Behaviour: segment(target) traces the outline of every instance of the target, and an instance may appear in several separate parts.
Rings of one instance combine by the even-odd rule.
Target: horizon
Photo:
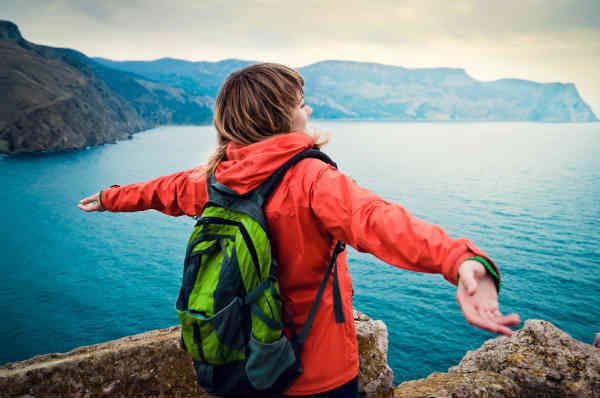
[[[89,56],[119,61],[145,61],[170,58],[194,62],[215,62],[232,59],[282,63],[297,68],[328,60],[363,62],[413,69],[430,68],[462,69],[473,79],[484,82],[505,79],[527,80],[542,83],[574,83],[583,100],[600,116],[600,2],[595,0],[567,0],[551,4],[538,0],[510,0],[483,4],[474,0],[465,0],[449,3],[433,0],[407,0],[401,3],[387,0],[373,0],[368,3],[358,0],[332,0],[325,5],[315,0],[308,0],[294,7],[274,0],[232,1],[225,4],[217,0],[207,0],[200,3],[190,0],[181,0],[171,3],[160,0],[133,0],[125,4],[114,1],[96,2],[92,0],[55,0],[51,2],[8,0],[2,18],[16,23],[25,39],[37,44],[75,49]]]

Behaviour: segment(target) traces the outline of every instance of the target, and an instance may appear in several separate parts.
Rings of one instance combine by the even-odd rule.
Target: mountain
[[[525,80],[507,79],[485,82],[475,80],[462,69],[444,68],[422,68],[414,69],[371,63],[343,61],[322,61],[298,69],[305,79],[305,99],[313,108],[313,117],[335,119],[361,119],[423,121],[451,120],[569,122],[589,122],[598,120],[590,108],[583,100],[572,83],[539,83]],[[142,75],[192,92],[197,95],[206,95],[215,98],[221,85],[228,74],[256,62],[230,59],[218,62],[193,62],[168,58],[152,61],[128,61],[118,62],[96,57],[97,62],[110,67]]]
[[[0,90],[3,94],[0,98],[0,153],[14,153],[72,149],[101,144],[129,137],[132,133],[163,124],[197,124],[211,122],[213,99],[206,96],[194,96],[182,89],[173,87],[142,76],[109,68],[94,61],[78,51],[33,44],[24,39],[16,25],[8,21],[0,21]]]
[[[306,81],[305,94],[307,102],[313,106],[315,117],[334,118],[356,118],[406,120],[471,120],[504,121],[579,122],[598,121],[589,106],[584,102],[573,84],[553,83],[538,83],[526,80],[504,79],[488,82],[477,81],[468,75],[463,69],[437,68],[410,69],[371,63],[336,61],[323,61],[299,69]]]
[[[85,147],[128,137],[131,132],[145,128],[147,124],[141,119],[133,107],[121,98],[113,94],[106,84],[93,73],[85,62],[85,56],[75,51],[34,45],[23,39],[16,25],[5,21],[0,21],[0,89],[4,95],[0,96],[0,152],[25,152]]]
[[[115,61],[103,58],[93,58],[97,62],[108,67],[137,74],[183,89],[193,94],[216,98],[219,89],[228,75],[237,70],[241,69],[259,61],[246,61],[231,59],[215,62],[195,62],[170,58],[164,58],[152,61]]]
[[[25,40],[14,23],[0,20],[0,131],[0,154],[81,148],[126,138],[138,131],[165,124],[210,124],[215,99],[224,80],[232,72],[257,62],[232,59],[215,62],[195,62],[166,58],[153,61],[114,61],[102,58],[90,58],[75,50],[37,45]],[[422,121],[450,120],[572,122],[598,121],[596,117],[572,83],[540,83],[524,80],[504,79],[488,82],[476,81],[462,69],[444,68],[428,68],[414,69],[371,63],[343,61],[322,61],[298,69],[305,79],[305,99],[314,108],[313,116],[317,118]]]

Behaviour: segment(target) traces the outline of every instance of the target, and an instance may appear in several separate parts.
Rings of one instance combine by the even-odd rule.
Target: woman
[[[451,283],[458,285],[456,297],[467,322],[484,330],[506,335],[512,334],[509,327],[521,323],[517,314],[502,316],[498,307],[499,272],[490,258],[467,239],[451,239],[440,227],[415,218],[399,205],[385,201],[333,167],[316,159],[305,159],[291,168],[264,207],[274,255],[279,264],[279,283],[284,302],[291,311],[294,324],[300,327],[304,324],[336,242],[340,240],[363,252],[369,252],[391,265],[419,272],[440,273]],[[200,214],[207,200],[207,177],[214,174],[218,182],[243,195],[260,185],[267,177],[290,158],[307,148],[323,146],[324,142],[306,134],[307,120],[313,110],[303,100],[303,79],[295,70],[278,64],[256,64],[230,75],[219,92],[214,111],[214,125],[217,131],[218,147],[206,165],[149,181],[120,187],[114,186],[82,200],[77,207],[85,211],[137,211],[154,209],[173,216]],[[304,372],[286,392],[286,396],[357,397],[358,354],[354,322],[335,323],[333,310],[332,283],[330,279],[302,354]],[[345,320],[352,320],[352,282],[347,266],[346,251],[338,257],[339,279]]]

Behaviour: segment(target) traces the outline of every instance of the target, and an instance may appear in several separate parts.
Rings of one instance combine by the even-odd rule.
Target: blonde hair
[[[303,96],[304,81],[301,75],[293,69],[280,64],[270,63],[263,63],[249,66],[233,73],[228,77],[219,92],[214,109],[213,124],[217,131],[217,147],[214,153],[210,156],[207,166],[207,176],[213,175],[218,165],[225,157],[227,145],[232,142],[244,145],[254,143],[275,135],[290,133],[292,128],[293,118],[293,112],[299,101],[298,95]],[[316,147],[320,147],[329,141],[329,136],[324,140],[320,141],[320,136],[316,131],[312,136]]]

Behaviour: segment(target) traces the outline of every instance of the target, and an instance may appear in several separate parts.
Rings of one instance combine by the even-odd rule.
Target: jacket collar
[[[245,194],[258,186],[289,159],[298,153],[305,149],[313,147],[313,139],[307,134],[303,132],[293,132],[293,133],[277,135],[249,145],[242,145],[231,142],[226,149],[227,159],[219,164],[215,173],[217,180],[240,194]]]

